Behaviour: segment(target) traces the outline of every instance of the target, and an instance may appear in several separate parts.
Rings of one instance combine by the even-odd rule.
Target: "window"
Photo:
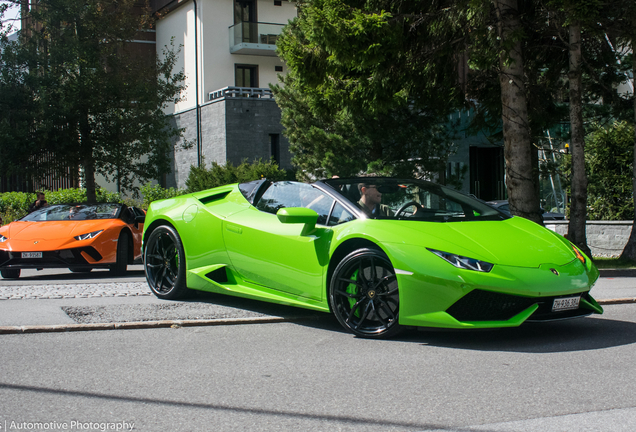
[[[327,225],[327,219],[333,205],[333,199],[319,190],[310,185],[296,182],[284,182],[273,183],[265,192],[256,205],[258,210],[274,214],[281,208],[298,207],[310,208],[318,213],[318,217],[317,224],[323,225]]]
[[[280,138],[279,134],[271,134],[269,135],[270,141],[270,145],[271,157],[276,163],[280,165],[280,143],[279,145]]]
[[[343,223],[348,222],[355,219],[355,217],[343,207],[340,203],[336,203],[334,207],[333,211],[329,219],[328,225],[331,226],[337,225]]]
[[[244,22],[257,22],[256,15],[256,5],[254,0],[236,0],[234,4],[234,24],[238,24]]]
[[[258,66],[254,65],[235,65],[235,86],[240,87],[258,87]]]

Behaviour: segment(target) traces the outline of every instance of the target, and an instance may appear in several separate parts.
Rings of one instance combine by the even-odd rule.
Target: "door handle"
[[[242,228],[238,226],[229,224],[227,224],[226,227],[227,230],[238,234],[242,234]]]

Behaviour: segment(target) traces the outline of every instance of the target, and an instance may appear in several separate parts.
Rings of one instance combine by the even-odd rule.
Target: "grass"
[[[604,258],[598,257],[593,259],[593,261],[599,269],[625,269],[636,268],[636,263],[631,261],[626,260],[622,260],[619,258]]]

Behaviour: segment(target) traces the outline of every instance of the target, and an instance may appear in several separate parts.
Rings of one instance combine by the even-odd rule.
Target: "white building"
[[[182,101],[168,108],[176,126],[186,128],[184,139],[194,144],[191,149],[181,150],[178,142],[173,160],[172,173],[166,176],[165,186],[184,187],[191,165],[197,166],[202,159],[208,168],[212,161],[223,164],[229,161],[237,165],[244,159],[251,161],[260,158],[267,161],[271,156],[284,168],[291,168],[288,142],[282,134],[280,111],[273,98],[268,85],[278,83],[278,75],[285,72],[286,67],[276,54],[276,39],[285,24],[296,16],[296,3],[283,0],[155,0],[152,5],[159,17],[156,27],[156,53],[161,56],[164,48],[172,41],[175,47],[182,47],[176,70],[185,70],[187,87]]]

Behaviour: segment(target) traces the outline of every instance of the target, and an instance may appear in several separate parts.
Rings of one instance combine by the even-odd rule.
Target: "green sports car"
[[[526,219],[509,216],[476,199],[428,181],[367,177],[318,181],[312,184],[284,181],[271,183],[267,179],[225,186],[152,203],[146,216],[143,238],[144,269],[151,291],[161,299],[178,299],[192,289],[245,297],[332,313],[345,328],[358,336],[375,338],[390,337],[406,326],[449,328],[489,328],[518,326],[524,322],[574,318],[604,311],[588,293],[600,275],[592,261],[566,239]]]

